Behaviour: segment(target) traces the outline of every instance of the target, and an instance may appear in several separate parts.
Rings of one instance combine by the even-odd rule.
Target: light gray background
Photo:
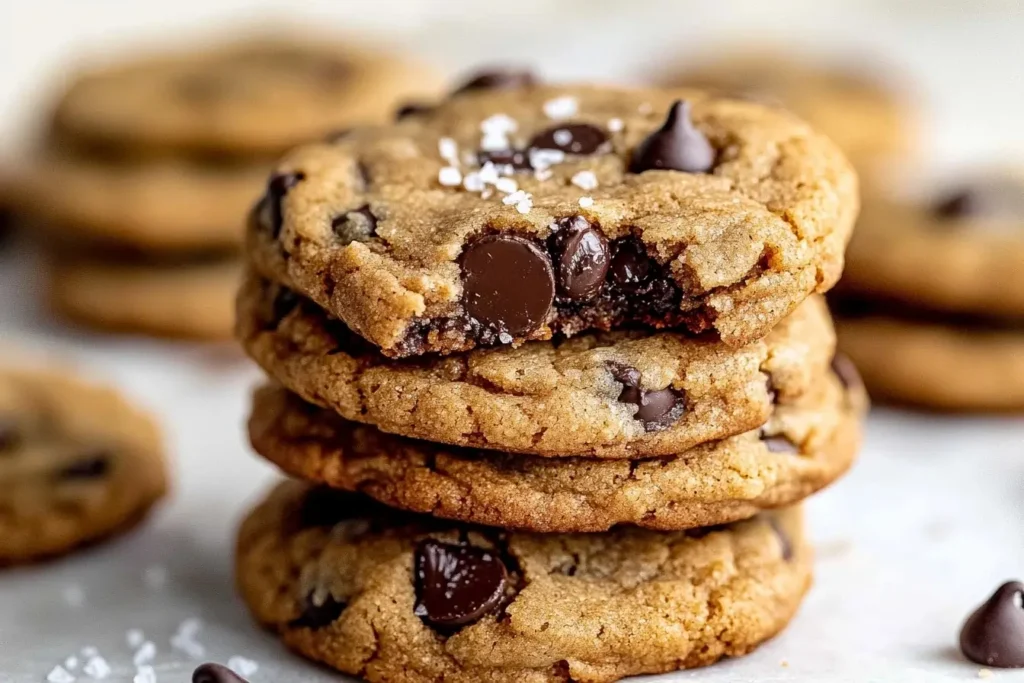
[[[86,49],[97,60],[132,44],[180,41],[176,28],[191,26],[210,33],[222,20],[264,22],[290,7],[306,18],[379,33],[379,40],[427,57],[453,72],[472,61],[535,63],[551,76],[616,78],[658,69],[716,39],[771,39],[814,51],[883,55],[914,81],[928,153],[921,167],[928,173],[965,164],[1010,163],[1024,157],[1024,69],[1019,36],[1024,35],[1024,16],[1019,2],[682,2],[639,0],[628,2],[415,2],[246,2],[242,0],[179,0],[172,2],[1,0],[0,13],[0,148],[12,153],[23,146],[49,79],[59,79],[70,56]],[[226,349],[113,338],[62,329],[35,311],[31,261],[10,255],[0,260],[0,342],[70,361],[86,372],[118,384],[162,417],[176,469],[176,493],[142,532],[61,562],[0,574],[0,683],[35,683],[82,646],[96,646],[115,670],[109,681],[130,682],[135,673],[125,631],[140,628],[159,650],[154,663],[159,683],[183,683],[198,662],[172,649],[169,640],[184,619],[200,616],[204,625],[197,638],[212,661],[242,655],[260,664],[252,683],[338,680],[284,652],[273,638],[255,629],[233,593],[230,565],[233,532],[241,512],[275,477],[246,450],[242,430],[248,389],[259,379],[257,371]],[[961,660],[954,645],[960,624],[971,608],[1006,578],[1024,575],[1024,421],[1012,418],[953,418],[880,410],[871,417],[863,458],[849,477],[810,503],[810,523],[820,551],[816,586],[792,627],[756,654],[702,671],[658,678],[716,683],[765,682],[965,681],[978,678],[979,667]],[[166,568],[168,585],[156,590],[145,581],[145,569]],[[992,680],[1023,681],[1024,673],[1001,671]],[[69,591],[85,597],[80,606],[69,605]]]

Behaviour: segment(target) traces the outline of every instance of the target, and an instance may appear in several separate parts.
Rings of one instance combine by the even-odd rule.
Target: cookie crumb
[[[75,677],[62,667],[59,665],[53,668],[48,674],[46,679],[48,683],[74,683]]]
[[[543,108],[544,113],[551,119],[563,119],[575,116],[578,112],[578,102],[575,97],[567,96],[563,96],[548,101],[544,103]]]
[[[259,667],[256,661],[237,655],[229,658],[227,662],[227,667],[241,676],[246,677],[253,675],[258,671]]]

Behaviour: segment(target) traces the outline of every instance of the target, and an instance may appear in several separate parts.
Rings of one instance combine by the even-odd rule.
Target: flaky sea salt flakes
[[[565,154],[562,150],[544,149],[531,149],[529,152],[530,162],[530,166],[535,169],[540,170],[547,169],[554,165],[561,163],[565,160]]]
[[[80,652],[83,657],[89,658],[94,657],[99,655],[99,649],[93,646],[84,646]]]
[[[513,337],[509,333],[505,332],[501,332],[499,335],[499,339],[501,343],[505,344],[509,344],[513,341]]]
[[[185,620],[180,624],[176,633],[171,637],[170,642],[173,648],[180,651],[193,658],[199,658],[203,657],[205,653],[205,649],[195,638],[197,634],[202,627],[202,620],[193,617]]]
[[[508,194],[516,192],[518,189],[518,184],[513,178],[503,178],[498,179],[495,183],[495,188],[499,191]]]
[[[145,641],[145,636],[142,630],[138,629],[130,629],[126,632],[125,639],[126,637],[126,642],[130,648],[135,649],[140,647]]]
[[[502,199],[503,204],[508,205],[513,205],[526,198],[529,195],[524,191],[520,190],[515,192],[508,195]]]
[[[111,668],[105,659],[98,655],[91,655],[83,667],[83,672],[91,678],[97,680],[105,680],[111,673]]]
[[[497,167],[490,161],[484,163],[482,167],[478,171],[480,178],[484,184],[495,185],[500,177],[499,175]]]
[[[83,589],[77,585],[69,585],[63,589],[62,596],[65,602],[72,607],[81,607],[85,601],[85,594]]]
[[[255,674],[259,668],[258,664],[254,661],[241,656],[236,655],[229,658],[227,662],[227,667],[241,676],[246,677]]]
[[[48,683],[74,683],[75,677],[62,667],[59,665],[53,668],[48,674],[46,679]]]
[[[155,671],[153,667],[145,664],[144,666],[138,667],[136,674],[133,679],[133,683],[157,683],[157,679]]]
[[[611,132],[621,132],[624,128],[624,123],[622,119],[618,118],[611,118],[607,123],[607,129]]]
[[[532,196],[527,193],[526,197],[517,202],[515,206],[516,210],[521,214],[527,214],[533,209]]]
[[[539,169],[535,171],[534,176],[537,180],[541,181],[545,181],[549,179],[553,176],[553,172],[549,169],[545,168],[546,169]]]
[[[458,147],[456,142],[451,138],[444,137],[440,139],[438,143],[438,150],[441,158],[453,165],[458,165]]]
[[[590,208],[594,205],[594,201],[592,197],[587,196],[579,197],[578,203],[581,208]]]
[[[555,143],[562,147],[567,147],[573,142],[573,136],[572,132],[566,129],[560,129],[551,134]]]
[[[448,187],[459,187],[462,183],[462,175],[459,169],[451,166],[441,168],[438,174],[438,180],[441,185]]]
[[[585,171],[580,171],[573,175],[571,179],[572,184],[584,190],[594,190],[598,185],[598,181],[596,175],[591,171],[583,170]]]
[[[562,119],[574,116],[578,113],[578,102],[575,97],[567,96],[562,96],[548,101],[544,103],[543,108],[544,113],[550,118],[555,119]]]
[[[72,671],[78,667],[79,661],[77,657],[73,655],[66,657],[64,662],[64,666],[67,670]]]
[[[152,662],[156,655],[156,645],[150,641],[145,641],[133,655],[133,664],[138,667]]]
[[[499,113],[491,116],[483,120],[480,125],[481,131],[486,135],[505,135],[515,132],[518,128],[518,124],[516,120],[503,113]]]
[[[481,177],[480,173],[475,171],[466,174],[463,180],[463,186],[467,191],[476,193],[484,191],[485,184]]]
[[[165,587],[168,581],[168,572],[166,568],[160,565],[151,565],[144,570],[143,577],[144,584],[151,590],[159,590]]]

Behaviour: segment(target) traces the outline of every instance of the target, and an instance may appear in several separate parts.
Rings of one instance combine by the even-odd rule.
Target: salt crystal
[[[137,672],[133,679],[133,683],[156,683],[157,681],[155,670],[152,666],[145,665],[137,668]]]
[[[507,150],[510,146],[510,142],[507,136],[503,133],[487,133],[481,138],[480,148],[485,151],[494,152]]]
[[[535,171],[534,176],[537,180],[541,181],[545,181],[549,179],[553,176],[553,172],[549,169],[545,168],[546,169],[539,169]]]
[[[143,579],[146,586],[152,590],[159,590],[166,586],[168,579],[168,572],[166,568],[160,565],[153,565],[146,568],[144,572]]]
[[[456,142],[451,138],[444,137],[440,139],[438,143],[438,150],[441,158],[446,160],[453,164],[457,164],[458,154],[458,147]]]
[[[531,149],[529,153],[531,167],[535,169],[546,169],[556,164],[562,163],[565,159],[565,154],[562,150],[542,149]]]
[[[467,191],[474,192],[480,192],[484,190],[485,185],[479,173],[474,171],[467,174],[466,175],[463,180],[463,186]]]
[[[63,597],[66,603],[73,607],[81,607],[85,601],[85,595],[83,589],[77,585],[71,585],[64,588],[63,593]]]
[[[526,214],[530,212],[533,207],[532,198],[529,194],[527,197],[521,200],[517,203],[515,207],[517,211],[521,214]]]
[[[53,668],[47,676],[46,680],[50,683],[74,683],[75,677],[62,667],[58,665]]]
[[[73,670],[78,667],[79,661],[77,657],[73,655],[66,657],[64,663],[64,667],[69,670]]]
[[[485,135],[494,134],[506,135],[509,133],[515,132],[518,128],[518,124],[516,120],[503,113],[499,113],[491,116],[481,122],[480,128]]]
[[[578,113],[578,101],[574,98],[570,96],[563,96],[545,102],[543,106],[544,113],[550,118],[555,119],[562,119],[574,116]]]
[[[571,183],[585,190],[594,190],[598,185],[597,177],[593,172],[584,170],[585,171],[580,171],[572,176]]]
[[[451,166],[441,168],[438,174],[438,180],[441,185],[448,187],[459,187],[462,183],[462,175],[459,169]]]
[[[87,661],[83,668],[84,673],[96,680],[102,680],[107,678],[111,672],[111,668],[105,659],[97,655],[92,655]]]
[[[512,342],[514,338],[510,334],[506,332],[499,333],[499,339],[501,343],[508,344]]]
[[[624,128],[624,123],[622,119],[618,118],[611,118],[607,123],[607,127],[610,132],[621,132]]]
[[[486,162],[479,171],[480,178],[483,183],[493,185],[497,183],[500,177],[496,166],[491,162]]]
[[[567,147],[573,142],[573,135],[571,131],[564,129],[559,129],[554,132],[552,136],[555,143],[562,147]]]
[[[227,662],[227,667],[236,673],[242,676],[250,676],[256,673],[259,668],[258,664],[254,661],[241,656],[236,655],[229,658]]]
[[[502,202],[506,205],[513,205],[526,198],[527,194],[525,191],[520,190],[510,194],[503,198]]]
[[[83,657],[94,657],[99,655],[98,647],[90,646],[85,646],[80,651]]]
[[[155,644],[150,641],[145,641],[135,653],[133,657],[133,664],[138,667],[151,662],[156,657],[156,649]]]
[[[581,208],[590,208],[594,205],[594,201],[592,197],[587,196],[579,197],[578,203]]]
[[[145,641],[144,633],[139,629],[129,629],[126,633],[126,641],[129,647],[134,649],[140,647]]]
[[[499,178],[495,183],[495,188],[499,191],[505,193],[515,193],[518,189],[518,184],[514,179],[508,178]]]

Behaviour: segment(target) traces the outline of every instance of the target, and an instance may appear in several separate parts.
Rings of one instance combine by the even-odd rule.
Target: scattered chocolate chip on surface
[[[1024,583],[1017,581],[1009,581],[1000,586],[990,598],[973,612],[963,625],[959,640],[961,651],[968,659],[982,665],[1000,668],[1024,668]]]
[[[194,672],[192,676],[192,683],[249,683],[246,680],[225,666],[214,663],[207,663],[198,667]]]

